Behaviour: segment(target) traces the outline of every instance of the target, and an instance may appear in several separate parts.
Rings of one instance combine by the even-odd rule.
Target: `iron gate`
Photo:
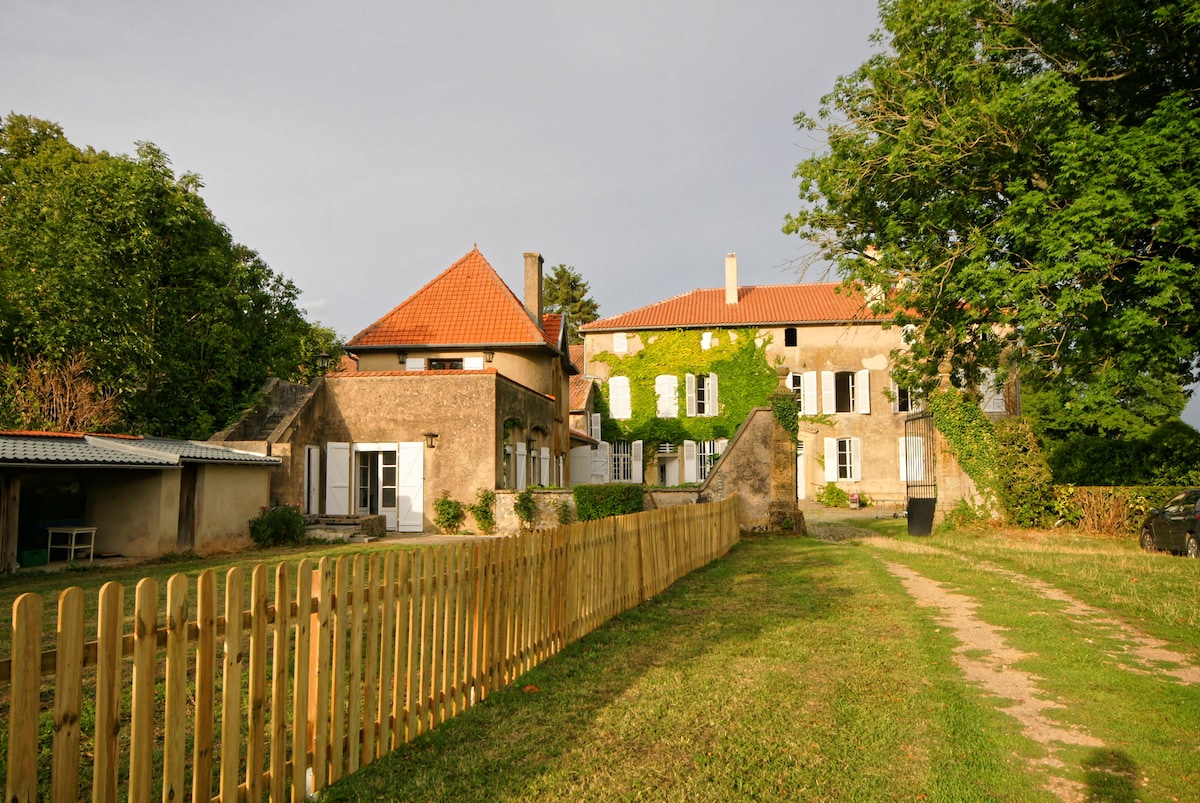
[[[918,412],[908,416],[905,421],[905,471],[908,531],[910,535],[929,535],[932,529],[937,497],[936,472],[935,431],[932,412]]]

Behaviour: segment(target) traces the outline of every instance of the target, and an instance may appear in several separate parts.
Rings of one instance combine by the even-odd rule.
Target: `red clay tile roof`
[[[569,352],[569,357],[571,362],[576,368],[582,372],[585,360],[584,344],[574,344],[568,346]]]
[[[581,327],[584,332],[600,331],[719,326],[748,326],[840,322],[865,322],[882,320],[868,310],[860,292],[847,290],[841,283],[740,286],[738,304],[726,304],[724,288],[699,289],[622,314],[597,320]]]
[[[549,345],[556,348],[559,321],[552,339],[538,327],[521,302],[477,249],[471,251],[386,315],[350,339],[346,345],[347,349],[404,346]]]
[[[571,376],[569,380],[569,402],[571,411],[585,410],[589,399],[589,395],[593,388],[594,381],[591,377],[575,376]]]

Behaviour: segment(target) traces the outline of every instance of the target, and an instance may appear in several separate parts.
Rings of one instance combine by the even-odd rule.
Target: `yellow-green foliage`
[[[605,438],[680,443],[685,440],[709,440],[732,436],[754,407],[769,406],[769,398],[778,381],[774,370],[768,363],[765,351],[767,339],[759,340],[756,329],[712,330],[714,344],[707,350],[701,348],[701,330],[678,330],[642,333],[642,350],[630,355],[600,353],[595,359],[608,365],[612,376],[629,377],[632,415],[628,420],[607,422]],[[684,375],[689,373],[699,376],[714,373],[718,376],[719,416],[686,417]],[[655,380],[658,375],[678,376],[678,418],[658,418]],[[605,383],[602,393],[608,402],[608,388]]]

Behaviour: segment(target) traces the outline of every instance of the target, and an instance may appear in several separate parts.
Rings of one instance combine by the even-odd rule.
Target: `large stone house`
[[[665,486],[705,482],[739,426],[781,386],[791,390],[801,418],[795,452],[794,499],[812,499],[827,483],[881,502],[903,503],[911,473],[921,472],[928,445],[905,431],[906,421],[920,401],[890,380],[891,352],[903,348],[902,331],[871,312],[863,294],[833,283],[745,286],[738,285],[736,256],[730,253],[725,260],[725,286],[692,292],[584,325],[584,373],[597,377],[620,435],[610,437],[612,479]],[[944,492],[956,498],[971,492],[969,479],[950,461],[939,468]]]
[[[432,529],[433,502],[445,492],[463,502],[473,501],[479,489],[522,489],[530,485],[565,486],[569,481],[569,378],[578,371],[570,363],[561,316],[542,314],[542,257],[536,253],[524,254],[524,299],[517,298],[477,249],[472,250],[394,309],[350,339],[345,346],[351,359],[306,388],[279,382],[267,390],[267,401],[213,439],[281,457],[282,463],[271,484],[276,502],[299,504],[313,515],[384,515],[389,530],[417,532]]]

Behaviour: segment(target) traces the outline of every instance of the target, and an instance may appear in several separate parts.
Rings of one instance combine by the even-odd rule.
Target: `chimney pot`
[[[725,300],[727,304],[734,304],[738,303],[739,294],[738,291],[737,258],[734,252],[729,252],[726,257],[725,262]]]

